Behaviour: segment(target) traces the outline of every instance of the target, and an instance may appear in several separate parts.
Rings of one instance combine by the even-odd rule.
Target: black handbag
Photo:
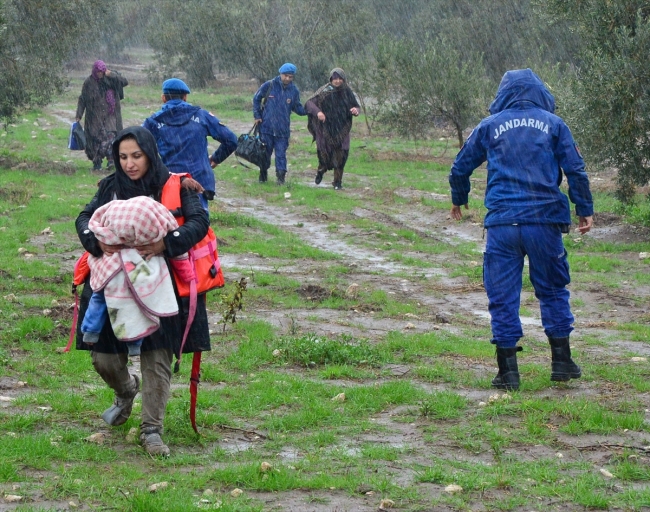
[[[257,166],[262,170],[270,168],[270,158],[267,152],[266,144],[261,139],[259,135],[259,124],[255,124],[248,133],[241,134],[238,139],[238,145],[235,151],[236,156]],[[246,167],[248,167],[240,161],[239,163]]]

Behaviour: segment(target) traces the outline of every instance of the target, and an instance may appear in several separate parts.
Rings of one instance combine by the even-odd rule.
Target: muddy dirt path
[[[408,323],[411,329],[424,331],[441,328],[456,331],[454,323],[488,327],[487,299],[481,285],[469,283],[465,277],[450,277],[449,269],[453,267],[453,252],[430,256],[418,254],[419,258],[427,258],[434,263],[433,267],[420,269],[395,263],[379,251],[364,246],[364,232],[318,211],[308,211],[293,205],[290,198],[280,205],[271,205],[261,199],[238,195],[224,182],[220,182],[219,208],[252,217],[272,224],[295,235],[309,245],[341,256],[340,263],[349,266],[349,284],[355,283],[362,287],[383,290],[398,299],[415,300],[429,311],[423,318],[373,318],[371,314],[358,311],[295,309],[288,311],[247,311],[252,315],[267,319],[282,330],[298,319],[315,332],[332,333],[344,332],[372,337],[373,333],[381,335],[392,330],[403,330]],[[647,315],[650,290],[628,287],[624,281],[621,290],[614,294],[596,283],[572,285],[572,296],[581,306],[574,309],[577,327],[582,334],[611,337],[614,333],[606,328],[608,324],[634,321]],[[475,265],[481,264],[484,241],[482,227],[476,223],[456,223],[449,220],[445,211],[428,209],[414,202],[405,209],[381,212],[368,208],[354,208],[352,217],[369,219],[397,229],[407,228],[424,238],[453,245],[466,241],[475,242],[478,248]],[[311,262],[304,265],[289,264],[255,255],[229,255],[224,250],[224,266],[288,274],[308,285],[319,285],[316,269]],[[638,230],[618,224],[595,227],[591,236],[602,241],[618,242],[639,236]],[[539,318],[537,301],[530,306],[534,316],[521,318],[525,334],[540,340],[545,339]],[[622,348],[645,354],[650,350],[644,343],[613,341],[610,348],[614,355]],[[533,299],[531,292],[523,292],[522,303]],[[346,190],[341,193],[360,195],[365,191]],[[328,228],[334,222],[339,225],[335,232]],[[319,317],[318,323],[306,319],[315,315]],[[306,171],[295,179],[302,179],[312,171]]]

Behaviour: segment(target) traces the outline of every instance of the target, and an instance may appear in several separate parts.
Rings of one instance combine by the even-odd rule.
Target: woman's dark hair
[[[113,152],[116,169],[114,190],[118,199],[129,199],[133,197],[143,195],[150,196],[159,201],[161,191],[169,176],[169,172],[160,159],[155,139],[149,131],[139,126],[126,128],[118,133],[113,143]],[[149,168],[146,174],[138,180],[131,180],[126,174],[122,168],[119,155],[119,147],[122,141],[130,139],[135,140],[139,147],[148,158],[149,162]]]

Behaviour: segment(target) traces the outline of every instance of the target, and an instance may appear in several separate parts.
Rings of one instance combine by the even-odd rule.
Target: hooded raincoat
[[[210,164],[208,153],[207,135],[221,143],[219,147],[213,154],[211,158],[217,164],[222,162],[237,148],[237,136],[216,118],[212,113],[179,99],[167,101],[160,110],[144,121],[143,127],[152,133],[155,138],[161,158],[170,171],[174,173],[188,173],[208,191],[214,195],[216,188],[215,176]]]
[[[487,160],[487,187],[485,195],[487,239],[483,260],[483,280],[489,303],[493,343],[500,349],[513,349],[523,334],[519,311],[524,260],[527,255],[529,276],[540,304],[542,325],[548,338],[565,338],[572,332],[574,319],[570,310],[568,285],[570,281],[569,265],[561,234],[571,222],[569,201],[560,188],[564,171],[569,187],[568,193],[579,217],[593,216],[593,204],[584,163],[568,127],[560,117],[556,116],[554,99],[541,80],[529,69],[506,71],[490,108],[491,116],[482,120],[469,137],[453,163],[449,178],[453,205],[458,206],[467,204],[470,187],[470,177],[474,169]]]
[[[468,138],[453,164],[449,178],[453,205],[467,205],[471,173],[486,160],[488,173],[485,205],[488,210],[484,223],[485,227],[510,224],[546,224],[569,225],[571,221],[568,198],[560,189],[563,170],[569,186],[569,197],[575,205],[577,216],[593,216],[593,204],[584,163],[569,129],[562,119],[554,114],[555,108],[554,98],[536,74],[529,69],[506,71],[489,110],[492,115],[482,120]]]

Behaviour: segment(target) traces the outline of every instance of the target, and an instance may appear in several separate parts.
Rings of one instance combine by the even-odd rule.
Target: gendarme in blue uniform
[[[281,75],[266,82],[259,88],[253,98],[253,109],[254,119],[263,119],[260,128],[260,137],[266,145],[270,161],[271,154],[275,151],[275,161],[276,173],[283,184],[287,168],[286,151],[289,145],[290,131],[290,118],[292,111],[301,116],[308,115],[300,101],[300,92],[293,82],[286,85],[282,84]],[[280,68],[280,73],[295,74],[296,69],[293,64],[287,63]],[[266,168],[260,172],[261,181],[266,181]],[[265,97],[264,107],[261,103]]]
[[[209,192],[213,195],[216,189],[214,172],[211,167],[208,155],[207,135],[221,143],[219,147],[213,154],[211,158],[217,165],[225,160],[237,147],[237,137],[233,132],[220,122],[218,118],[204,109],[190,104],[180,99],[173,99],[165,103],[160,110],[144,121],[143,126],[153,134],[156,140],[160,156],[170,172],[177,173],[187,172]],[[204,208],[208,208],[205,198],[201,197]]]
[[[528,255],[530,278],[540,303],[542,323],[549,340],[568,337],[573,328],[567,286],[570,281],[569,268],[562,240],[562,231],[571,224],[569,201],[560,188],[564,171],[569,187],[569,197],[576,207],[576,214],[581,217],[593,216],[593,204],[584,163],[569,129],[562,119],[554,114],[555,106],[554,99],[541,80],[529,69],[509,71],[505,74],[490,108],[491,115],[480,122],[457,155],[449,176],[453,205],[460,206],[467,204],[472,171],[487,160],[487,187],[485,196],[487,239],[484,261],[484,283],[489,301],[493,339],[498,348],[513,348],[523,335],[519,314],[519,308],[524,257]]]

